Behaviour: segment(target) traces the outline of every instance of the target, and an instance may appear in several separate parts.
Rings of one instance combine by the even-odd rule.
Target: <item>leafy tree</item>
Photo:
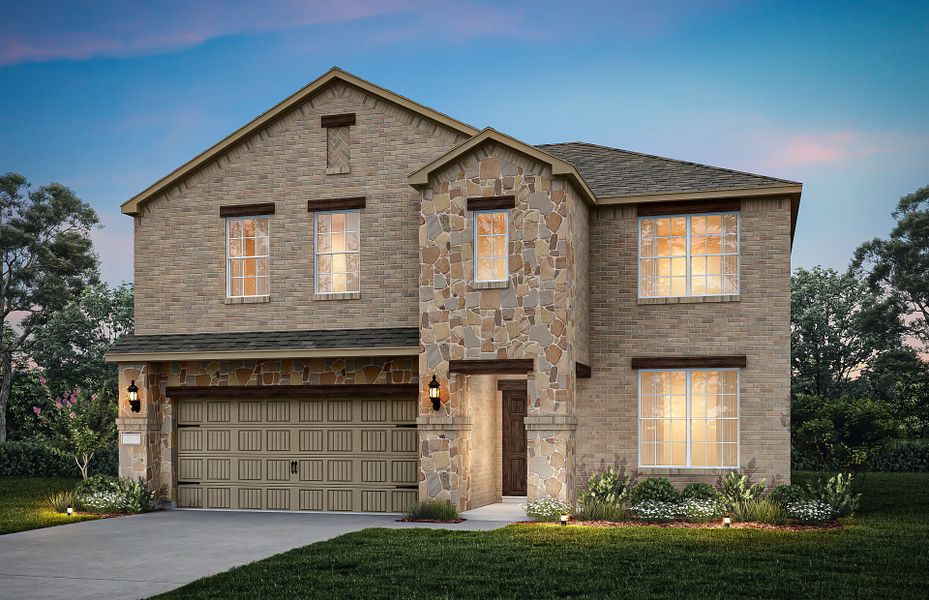
[[[887,240],[876,238],[857,248],[852,264],[854,269],[865,274],[867,281],[872,288],[905,305],[907,332],[929,349],[929,185],[901,198],[892,214],[896,222]]]
[[[40,423],[47,431],[48,443],[59,453],[72,457],[79,468],[84,479],[88,478],[88,469],[93,456],[113,443],[115,435],[116,406],[97,394],[74,390],[54,398],[46,386],[48,401],[44,410],[39,406],[34,406],[33,410]]]
[[[809,394],[826,398],[835,398],[848,391],[855,376],[882,351],[900,347],[902,327],[897,305],[884,299],[850,273],[842,273],[816,266],[809,270],[798,267],[792,276],[791,334],[792,352],[792,390],[794,394]]]
[[[919,358],[912,348],[905,347],[895,351],[887,352],[876,358],[862,374],[859,380],[859,394],[865,397],[872,397],[888,407],[897,425],[897,437],[910,439],[917,438],[929,439],[929,364]]]
[[[85,287],[97,280],[97,257],[93,252],[89,232],[98,221],[95,211],[65,186],[55,183],[32,189],[22,175],[9,173],[0,177],[0,318],[0,408],[0,443],[6,439],[6,410],[12,385],[13,365],[16,356],[29,351],[35,329],[48,321],[51,314],[62,308]]]
[[[108,399],[114,399],[117,386],[117,366],[104,362],[104,355],[117,338],[133,331],[133,288],[131,284],[123,284],[113,288],[101,283],[87,288],[77,298],[55,313],[35,331],[32,356],[47,378],[57,384],[56,393],[82,386],[100,390]]]
[[[801,394],[795,398],[792,404],[792,449],[794,462],[805,466],[812,462],[820,469],[851,469],[862,468],[893,436],[895,427],[889,411],[885,405],[867,398],[853,398],[845,396],[831,399]]]
[[[37,403],[37,399],[44,398],[44,392],[40,382],[41,378],[38,370],[25,368],[21,365],[14,365],[11,384],[10,396],[7,408],[7,426],[9,439],[16,440],[29,440],[45,434],[37,422],[32,407]]]

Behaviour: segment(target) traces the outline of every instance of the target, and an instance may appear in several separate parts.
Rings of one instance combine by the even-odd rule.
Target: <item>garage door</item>
[[[196,508],[253,509],[375,512],[402,512],[417,500],[418,437],[415,422],[417,410],[416,399],[278,399],[272,398],[237,399],[184,399],[177,401],[178,507]]]

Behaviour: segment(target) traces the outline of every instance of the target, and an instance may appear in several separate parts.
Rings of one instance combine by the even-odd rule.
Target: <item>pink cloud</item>
[[[13,7],[4,24],[0,24],[0,65],[63,59],[85,59],[99,56],[122,57],[159,53],[192,47],[214,38],[233,35],[265,33],[317,24],[351,21],[392,13],[402,12],[425,4],[425,0],[281,0],[270,5],[264,2],[225,2],[221,0],[165,0],[149,7],[137,3],[108,0],[66,8],[47,0]]]

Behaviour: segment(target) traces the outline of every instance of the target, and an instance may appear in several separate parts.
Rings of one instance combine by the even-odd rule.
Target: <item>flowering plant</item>
[[[549,521],[558,520],[562,514],[570,514],[572,511],[570,506],[566,503],[557,499],[547,498],[543,498],[529,502],[522,507],[529,518],[538,521]]]
[[[832,506],[819,500],[800,500],[802,501],[789,502],[786,506],[788,517],[802,522],[809,523],[822,522],[831,519],[834,515],[834,510]]]
[[[49,397],[45,407],[33,406],[33,411],[39,422],[47,431],[49,444],[59,453],[72,457],[79,468],[84,479],[88,476],[89,463],[96,453],[112,442],[115,432],[115,405],[101,398],[98,394],[88,394],[78,389],[63,394],[59,397],[53,397],[48,389],[44,378],[40,378],[40,382]]]
[[[651,521],[666,521],[678,519],[685,516],[684,508],[679,502],[669,502],[657,500],[643,500],[633,505],[630,509],[633,515],[639,519]]]

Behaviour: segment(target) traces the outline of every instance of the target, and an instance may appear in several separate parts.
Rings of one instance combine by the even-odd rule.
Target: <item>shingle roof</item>
[[[583,142],[568,142],[539,145],[538,148],[575,166],[597,197],[633,196],[655,194],[761,188],[788,185],[799,185],[797,182],[701,164],[640,153]]]
[[[163,353],[304,350],[418,347],[419,333],[416,327],[396,328],[261,332],[179,334],[151,335],[127,335],[118,340],[109,351],[107,355]]]

